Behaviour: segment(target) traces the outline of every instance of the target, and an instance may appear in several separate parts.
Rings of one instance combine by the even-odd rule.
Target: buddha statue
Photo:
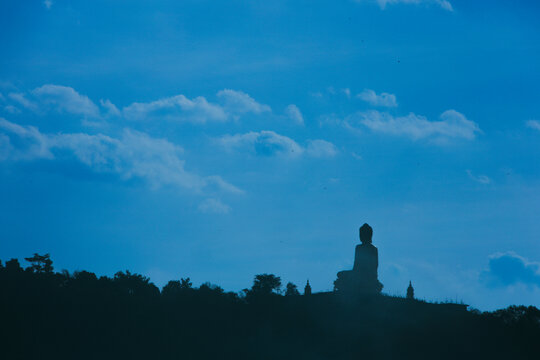
[[[363,224],[359,230],[360,244],[356,246],[355,251],[354,265],[352,270],[340,271],[337,275],[337,279],[334,283],[335,290],[342,293],[365,294],[379,294],[383,286],[378,280],[377,270],[378,268],[378,250],[372,243],[373,229],[367,224]]]

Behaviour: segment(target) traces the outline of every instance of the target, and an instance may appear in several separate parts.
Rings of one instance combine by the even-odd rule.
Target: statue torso
[[[356,246],[355,253],[355,258],[354,262],[353,271],[362,273],[367,276],[373,276],[377,277],[378,259],[378,252],[376,247],[371,244],[362,244]]]

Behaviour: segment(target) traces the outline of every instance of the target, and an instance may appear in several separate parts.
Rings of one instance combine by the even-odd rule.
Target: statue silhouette
[[[378,250],[372,243],[373,229],[366,223],[359,228],[359,235],[361,244],[356,246],[355,251],[355,256],[353,270],[342,271],[338,272],[336,281],[334,283],[335,290],[342,293],[355,294],[378,294],[382,290],[383,286],[378,280],[377,270],[378,268]]]

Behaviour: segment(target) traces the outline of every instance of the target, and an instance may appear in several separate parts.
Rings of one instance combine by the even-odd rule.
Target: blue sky
[[[315,291],[330,290],[337,271],[352,267],[359,226],[366,222],[374,227],[374,243],[380,251],[379,277],[386,293],[403,295],[410,279],[419,297],[431,300],[458,299],[484,310],[515,304],[540,305],[540,45],[539,4],[533,1],[392,0],[295,1],[31,1],[25,2],[4,0],[0,7],[0,259],[22,258],[36,252],[50,252],[57,269],[84,269],[108,275],[125,268],[150,276],[157,285],[189,275],[196,285],[208,280],[234,292],[250,286],[255,273],[274,273],[303,287],[308,277]]]

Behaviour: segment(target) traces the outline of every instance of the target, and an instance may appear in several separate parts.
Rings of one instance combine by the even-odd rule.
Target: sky
[[[374,229],[373,244],[379,248],[379,278],[387,294],[403,296],[411,280],[418,298],[434,301],[462,301],[484,311],[515,304],[540,305],[540,22],[540,5],[537,1],[395,0],[283,1],[160,0],[30,1],[1,0],[0,9],[0,259],[20,258],[37,253],[50,253],[56,270],[86,270],[108,276],[125,269],[148,276],[160,287],[169,280],[190,277],[196,286],[207,281],[234,292],[251,286],[255,274],[272,273],[303,288],[308,278],[314,291],[331,291],[338,271],[352,268],[359,226],[368,222]]]

